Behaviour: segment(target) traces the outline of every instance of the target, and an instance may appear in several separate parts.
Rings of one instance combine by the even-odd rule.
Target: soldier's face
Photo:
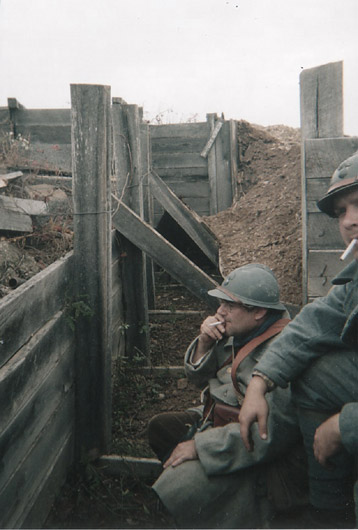
[[[262,323],[262,318],[266,315],[267,310],[262,308],[252,308],[249,310],[240,304],[223,300],[220,300],[220,305],[217,311],[217,314],[224,323],[225,329],[225,334],[228,336],[246,336]]]
[[[358,239],[358,190],[348,192],[337,197],[334,202],[334,210],[335,214],[338,219],[340,232],[344,242],[347,246],[354,238]],[[358,260],[358,243],[353,250],[353,257]]]

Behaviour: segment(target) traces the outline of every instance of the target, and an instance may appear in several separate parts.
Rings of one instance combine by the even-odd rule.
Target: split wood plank
[[[150,187],[153,194],[163,207],[173,218],[178,224],[190,237],[215,266],[218,266],[218,243],[214,235],[195,212],[189,209],[175,194],[165,183],[159,176],[152,172],[149,176]]]
[[[119,476],[128,475],[132,477],[134,476],[140,478],[156,478],[162,473],[162,464],[158,459],[152,458],[140,458],[115,455],[103,455],[98,460],[96,464],[100,469],[101,471],[110,476]]]
[[[0,188],[6,187],[10,181],[20,177],[24,175],[23,174],[21,171],[16,171],[18,172],[14,172],[0,175]]]
[[[212,307],[216,308],[217,304],[215,300],[207,294],[207,291],[216,287],[217,283],[202,271],[163,237],[157,231],[144,221],[122,202],[113,196],[115,201],[114,206],[114,213],[112,219],[113,224],[116,229],[129,240],[154,260],[157,264],[163,268],[175,279],[181,283],[191,291],[194,295],[208,303]]]
[[[222,121],[218,121],[215,126],[207,143],[204,148],[200,154],[203,158],[207,158],[209,153],[223,125]]]
[[[339,61],[305,70],[300,74],[300,98],[301,130],[302,138],[326,138],[343,137],[343,62]]]

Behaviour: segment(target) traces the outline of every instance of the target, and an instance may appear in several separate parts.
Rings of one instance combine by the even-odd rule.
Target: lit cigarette
[[[224,323],[223,321],[217,321],[219,322],[215,322],[208,325],[210,327],[215,327],[221,324],[225,324]]]
[[[357,239],[353,239],[341,256],[340,259],[340,260],[344,260],[350,255],[353,250],[354,247],[357,242]]]

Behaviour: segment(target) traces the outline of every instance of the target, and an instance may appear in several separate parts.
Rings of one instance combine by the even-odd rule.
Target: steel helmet
[[[358,151],[342,162],[337,168],[333,174],[331,179],[329,188],[327,192],[317,203],[318,208],[323,212],[332,217],[335,217],[334,208],[334,200],[340,193],[351,190],[358,187]]]
[[[286,308],[280,301],[280,296],[279,287],[275,276],[269,267],[257,263],[253,263],[237,268],[230,273],[224,280],[221,285],[212,290],[208,291],[209,295],[225,300],[242,303],[247,305],[280,310],[285,310]]]

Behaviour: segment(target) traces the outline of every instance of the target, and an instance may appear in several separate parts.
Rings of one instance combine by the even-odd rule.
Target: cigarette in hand
[[[341,256],[340,259],[340,260],[344,260],[350,255],[353,250],[354,247],[357,242],[357,239],[352,239],[351,243],[348,246]]]
[[[224,323],[223,321],[217,321],[219,322],[214,322],[210,324],[208,324],[208,327],[215,327],[221,324],[225,324]]]

